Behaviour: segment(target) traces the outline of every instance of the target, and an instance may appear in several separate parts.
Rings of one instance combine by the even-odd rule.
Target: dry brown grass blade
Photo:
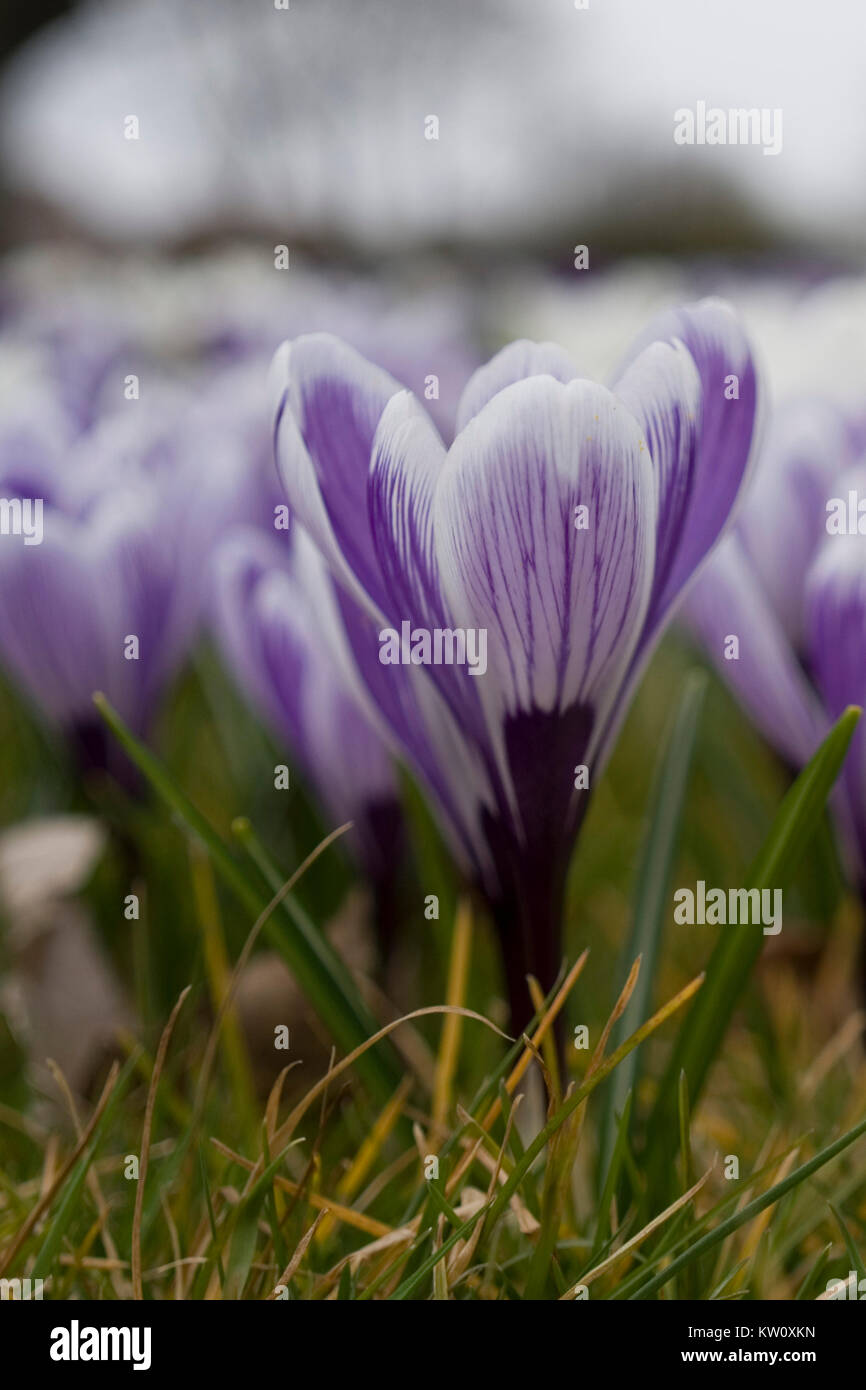
[[[386,1224],[320,1194],[313,1190],[305,1189],[303,1185],[277,1174],[274,1179],[274,1184],[295,1197],[300,1198],[314,1208],[331,1213],[334,1218],[369,1235],[380,1237],[391,1233],[392,1228]],[[252,1173],[257,1165],[252,1161],[237,1153],[221,1141],[212,1136],[211,1142],[217,1150],[237,1164]]]
[[[56,1161],[61,1148],[61,1136],[57,1133],[53,1133],[49,1137],[44,1147],[43,1160],[39,1185],[39,1197],[43,1197],[51,1189],[56,1173]]]
[[[276,1129],[280,1103],[285,1079],[290,1071],[301,1064],[300,1060],[289,1064],[281,1070],[274,1082],[268,1097],[265,1109],[265,1123],[269,1146],[271,1145]]]
[[[0,1275],[4,1274],[14,1260],[18,1252],[51,1202],[75,1164],[86,1148],[98,1124],[117,1082],[120,1070],[119,1063],[113,1062],[99,1101],[90,1121],[72,1152],[56,1174],[49,1187],[43,1193],[20,1228],[12,1243],[0,1258]]]
[[[598,1043],[590,1061],[584,1080],[588,1080],[602,1063],[611,1032],[627,1007],[637,983],[642,959],[640,954],[634,962],[630,970],[627,980],[605,1025]]]
[[[496,1184],[503,1185],[511,1170],[505,1167],[504,1159],[511,1128],[512,1118],[523,1099],[522,1093],[516,1097],[507,1122],[502,1145],[498,1148],[490,1135],[481,1129],[479,1136],[471,1146],[471,1158],[489,1173],[494,1175]],[[512,1195],[510,1205],[517,1219],[522,1234],[533,1234],[540,1225],[521,1198],[518,1191]],[[469,1128],[480,1130],[479,1123],[460,1106],[458,1110],[459,1119]],[[469,1148],[469,1140],[462,1141],[465,1148]]]
[[[176,1276],[181,1275],[184,1270],[189,1270],[190,1276],[194,1275],[196,1269],[208,1262],[207,1256],[185,1256],[178,1260],[174,1259],[159,1266],[143,1271],[142,1277],[143,1281],[156,1279],[161,1277],[165,1274],[174,1271]]]
[[[836,1063],[852,1049],[861,1036],[866,1025],[866,1013],[858,1009],[846,1019],[842,1025],[826,1044],[802,1079],[800,1086],[801,1095],[806,1099],[810,1099],[817,1091],[821,1083]]]
[[[371,1259],[385,1251],[392,1250],[395,1245],[403,1245],[416,1237],[416,1226],[399,1226],[394,1230],[390,1230],[386,1236],[380,1236],[366,1245],[361,1245],[360,1250],[354,1250],[348,1255],[344,1255],[327,1274],[328,1284],[333,1280],[336,1284],[347,1264],[354,1270],[366,1259]]]
[[[571,1177],[580,1147],[586,1107],[586,1103],[580,1105],[553,1138],[545,1174],[544,1199],[545,1220],[558,1228],[568,1199]],[[591,1079],[603,1062],[608,1042],[614,1027],[625,1011],[637,984],[641,961],[638,955],[631,968],[625,984],[605,1024],[584,1076],[584,1083]],[[569,1088],[569,1094],[573,1089],[573,1084]]]
[[[435,1005],[418,1009],[389,1022],[345,1057],[324,1077],[318,1081],[295,1107],[274,1137],[274,1147],[281,1148],[290,1140],[295,1128],[309,1107],[334,1079],[352,1066],[362,1054],[403,1024],[420,1017],[457,1012],[484,1025],[508,1042],[513,1040],[488,1019],[473,1010],[446,1005]]]
[[[773,1215],[773,1208],[769,1207],[758,1213],[750,1224],[737,1233],[740,1241],[740,1258],[750,1263],[754,1258],[763,1235],[768,1228]],[[767,1180],[770,1187],[783,1180],[793,1168],[800,1153],[798,1146],[785,1156],[776,1172]],[[749,1264],[743,1264],[734,1276],[728,1287],[728,1291],[732,1293],[748,1279]]]
[[[309,1228],[301,1238],[287,1266],[276,1282],[277,1287],[282,1286],[287,1287],[298,1268],[320,1224],[327,1214],[326,1209],[322,1209],[318,1214]],[[276,1300],[276,1286],[274,1290],[269,1296],[269,1300]]]
[[[589,952],[587,947],[581,954],[567,975],[544,1017],[540,1022],[532,1038],[526,1040],[525,1048],[505,1083],[507,1094],[513,1095],[517,1087],[547,1036],[585,965]],[[480,1140],[462,1156],[456,1165],[446,1184],[446,1195],[452,1195],[462,1180],[474,1160],[480,1144]],[[489,1131],[502,1112],[502,1101],[497,1095],[481,1122],[481,1129]]]
[[[158,1047],[146,1101],[138,1179],[135,1200],[132,1228],[131,1267],[132,1273],[133,1299],[141,1301],[143,1297],[141,1270],[141,1224],[145,1183],[149,1159],[151,1131],[157,1090],[171,1036],[179,1013],[192,986],[186,986],[178,998],[163,1030]]]
[[[599,1278],[621,1258],[635,1248],[679,1210],[690,1202],[703,1187],[712,1173],[712,1166],[694,1185],[654,1218],[633,1237],[598,1265],[582,1276],[580,1280],[562,1295],[559,1301],[573,1300],[577,1289],[583,1286],[587,1286]]]
[[[436,1055],[423,1036],[417,1029],[407,1026],[394,1036],[393,1045],[403,1062],[407,1072],[413,1074],[425,1093],[432,1093],[436,1066]],[[358,981],[364,997],[376,1017],[385,1021],[391,1021],[400,1016],[400,1010],[385,991],[380,988],[371,976],[365,976]]]
[[[411,1078],[405,1077],[392,1097],[377,1117],[370,1132],[362,1143],[352,1163],[337,1183],[336,1192],[338,1199],[345,1201],[353,1199],[361,1187],[393,1129],[401,1113],[412,1084]],[[333,1223],[328,1219],[322,1223],[316,1242],[324,1242],[332,1228]]]
[[[118,1258],[114,1259],[96,1256],[82,1256],[77,1253],[65,1252],[58,1255],[58,1262],[61,1266],[74,1268],[91,1269],[100,1271],[123,1270],[128,1269],[128,1262]]]
[[[457,1064],[462,1021],[458,1013],[447,1015],[442,1030],[432,1096],[432,1130],[437,1136],[445,1131],[445,1121],[450,1103],[452,1086]],[[446,992],[446,1003],[453,1007],[460,1007],[465,999],[472,941],[472,916],[468,899],[461,898],[456,911]]]
[[[118,1273],[119,1253],[114,1243],[108,1224],[109,1208],[102,1191],[98,1171],[95,1165],[91,1165],[88,1170],[86,1181],[93,1197],[99,1219],[101,1236],[109,1262],[108,1268],[110,1281],[118,1299],[125,1300],[128,1296],[128,1286]],[[80,1140],[82,1131],[74,1096],[66,1078],[58,1064],[52,1059],[47,1059],[47,1065],[64,1096],[75,1130],[77,1140]],[[124,1269],[127,1262],[122,1262]]]
[[[561,1098],[561,1080],[556,1041],[552,1031],[548,1031],[539,1046],[549,1080],[548,1087],[550,1097],[549,1104],[553,1109],[557,1108]],[[544,1001],[544,994],[538,981],[533,975],[528,975],[527,982],[533,1007],[538,1012],[542,1010]]]
[[[513,1095],[517,1086],[527,1070],[537,1051],[542,1045],[562,1009],[588,958],[589,952],[588,947],[581,954],[567,975],[561,987],[531,1039],[527,1041],[526,1051],[520,1057],[505,1083],[505,1089],[509,1095]],[[488,1130],[501,1113],[501,1100],[497,1097],[492,1103],[490,1109],[481,1124]]]
[[[354,1271],[364,1261],[388,1252],[398,1245],[405,1244],[415,1239],[417,1231],[414,1225],[397,1228],[378,1238],[343,1257],[323,1276],[322,1283],[314,1296],[317,1300],[322,1299],[326,1300],[336,1296],[336,1286],[344,1269],[347,1265]]]
[[[480,1238],[482,1222],[477,1221],[466,1241],[457,1243],[449,1264],[448,1277],[452,1285],[464,1274],[470,1263]],[[502,1159],[508,1144],[515,1114],[522,1097],[518,1097],[509,1113],[501,1146],[492,1170],[487,1193],[480,1205],[490,1204],[500,1178],[502,1167]]]
[[[440,1259],[433,1267],[432,1276],[432,1295],[433,1301],[449,1301],[449,1293],[447,1272],[444,1259]],[[445,1214],[440,1214],[437,1222],[433,1247],[434,1251],[441,1250],[445,1237]]]
[[[177,1229],[166,1194],[163,1190],[160,1194],[160,1201],[170,1238],[175,1269],[175,1301],[184,1301],[184,1295],[182,1259]]]

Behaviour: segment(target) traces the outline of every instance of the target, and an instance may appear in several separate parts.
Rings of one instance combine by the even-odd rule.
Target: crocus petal
[[[446,458],[445,448],[427,412],[408,391],[391,398],[382,415],[373,444],[369,483],[369,510],[374,542],[388,603],[385,615],[398,627],[404,619],[434,627],[443,622],[444,612],[433,543],[432,524],[432,498]]]
[[[190,646],[199,614],[200,582],[179,584],[179,571],[188,562],[181,539],[174,534],[177,518],[165,523],[165,500],[155,492],[133,488],[117,491],[104,497],[88,517],[89,545],[93,548],[95,572],[105,590],[104,633],[110,664],[105,687],[109,695],[116,691],[119,710],[138,728],[143,730],[161,689],[176,670]],[[125,651],[129,637],[138,638],[138,659],[126,660]]]
[[[457,410],[457,431],[462,430],[496,394],[515,382],[534,376],[547,375],[564,384],[578,376],[578,372],[567,353],[556,344],[548,342],[537,343],[530,340],[518,340],[505,347],[471,376],[462,394]]]
[[[825,717],[784,630],[765,594],[737,535],[725,538],[689,593],[683,613],[684,621],[700,638],[712,661],[767,739],[794,767],[808,760],[827,728]],[[725,647],[731,637],[738,639],[738,657],[726,660]]]
[[[293,511],[318,544],[334,570],[362,600],[366,596],[382,608],[387,598],[373,538],[368,508],[368,481],[373,442],[382,413],[390,398],[402,390],[397,381],[342,342],[326,334],[314,334],[282,345],[271,368],[271,390],[275,405],[275,448],[278,466]]]
[[[348,680],[354,671],[356,696],[385,740],[420,773],[439,811],[442,824],[458,862],[466,866],[470,861],[481,878],[488,870],[488,852],[480,824],[482,809],[494,807],[495,799],[484,762],[472,740],[464,737],[448,706],[424,668],[411,665],[384,665],[380,662],[377,623],[347,594],[338,588],[335,596],[351,658],[351,668],[343,667]]]
[[[616,394],[643,426],[652,464],[656,491],[657,532],[655,570],[650,608],[650,623],[665,612],[672,596],[672,577],[693,492],[697,439],[701,406],[701,384],[693,358],[682,343],[655,342],[644,350],[630,365],[617,383]]]
[[[849,704],[866,705],[866,536],[852,535],[827,537],[806,581],[806,631],[807,649],[814,676],[832,718],[837,718]],[[854,732],[833,803],[842,823],[852,875],[866,888],[866,739],[862,723]],[[866,482],[861,473],[861,487]]]
[[[92,716],[92,691],[105,685],[110,662],[105,640],[106,590],[103,578],[96,574],[93,551],[82,528],[55,514],[46,514],[42,545],[27,547],[19,537],[5,537],[0,545],[0,661],[52,719],[65,722]]]
[[[295,746],[301,740],[295,693],[301,682],[303,645],[300,632],[278,652],[274,641],[268,642],[261,611],[266,602],[270,611],[279,611],[282,596],[288,624],[292,622],[297,611],[297,597],[289,584],[285,552],[270,538],[257,531],[240,528],[225,539],[216,552],[213,564],[213,623],[231,671],[274,730]]]
[[[710,299],[669,312],[653,323],[637,345],[664,340],[685,345],[694,361],[700,381],[700,415],[693,462],[681,457],[678,471],[687,470],[688,480],[685,496],[671,469],[664,469],[669,484],[660,497],[661,503],[677,500],[677,529],[670,528],[664,556],[665,580],[654,597],[642,647],[656,634],[677,597],[713,547],[730,520],[754,454],[757,411],[757,375],[748,342],[735,312],[721,300]],[[636,410],[633,372],[628,371],[629,405]],[[646,430],[650,433],[650,421],[643,415]]]
[[[836,490],[835,481],[849,457],[848,430],[841,412],[824,400],[794,399],[775,408],[761,453],[760,465],[754,472],[736,525],[757,577],[774,611],[793,644],[799,647],[803,638],[803,580],[825,535],[826,503],[831,495],[846,496],[843,483]]]
[[[221,645],[238,680],[279,738],[285,740],[334,824],[362,817],[369,807],[395,799],[397,785],[385,745],[344,679],[327,631],[328,620],[318,620],[327,608],[335,609],[330,579],[320,559],[308,541],[316,575],[297,561],[301,531],[296,529],[290,551],[256,529],[240,528],[223,542],[214,560],[215,597],[213,618]],[[319,594],[309,589],[310,582],[324,586]]]
[[[818,685],[831,716],[836,717],[849,704],[863,702],[866,697],[866,537],[858,535],[827,536],[806,580],[806,636],[808,657]]]
[[[652,583],[655,542],[655,502],[650,460],[637,422],[607,389],[579,379],[566,386],[547,376],[514,384],[495,396],[454,442],[436,495],[434,527],[443,588],[456,625],[486,630],[488,670],[478,681],[492,743],[506,786],[512,781],[506,724],[528,714],[581,710],[584,737],[612,700],[639,637]],[[577,506],[588,507],[588,530],[575,527]]]

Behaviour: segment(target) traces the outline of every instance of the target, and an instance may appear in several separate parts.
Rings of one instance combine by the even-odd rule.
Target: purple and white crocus
[[[780,403],[767,430],[767,441],[735,526],[719,547],[688,597],[684,618],[761,732],[792,770],[802,767],[847,705],[866,702],[866,469],[862,467],[864,418],[824,399],[805,396]],[[858,727],[832,799],[848,873],[861,894],[866,894],[866,739]]]
[[[422,405],[384,372],[332,337],[314,334],[283,345],[272,366],[276,455],[290,504],[339,581],[341,607],[357,606],[365,617],[347,626],[359,683],[371,711],[428,785],[454,850],[488,900],[502,940],[513,1019],[520,1026],[528,1012],[527,971],[548,989],[558,968],[565,875],[590,791],[603,765],[637,679],[679,596],[724,530],[746,474],[755,435],[757,383],[749,347],[734,313],[721,302],[709,301],[668,314],[639,344],[609,389],[585,378],[557,346],[517,341],[471,377],[461,400],[454,443],[447,449]],[[379,639],[386,628],[402,633],[406,622],[412,633],[486,632],[486,671],[476,677],[462,664],[382,664]]]
[[[331,827],[353,822],[350,842],[374,892],[374,910],[381,946],[385,949],[392,935],[399,862],[405,847],[395,766],[384,742],[356,694],[350,649],[331,577],[318,552],[300,526],[276,535],[251,526],[230,531],[217,550],[214,562],[213,626],[227,663],[243,691],[298,764]],[[356,610],[347,614],[349,623],[362,615]]]

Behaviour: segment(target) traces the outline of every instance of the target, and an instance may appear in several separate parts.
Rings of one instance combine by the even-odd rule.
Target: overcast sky
[[[1,154],[14,185],[50,198],[102,235],[159,239],[217,228],[222,220],[241,226],[284,225],[287,235],[316,235],[324,228],[379,250],[448,237],[507,239],[568,213],[627,217],[634,170],[664,186],[668,173],[727,177],[786,231],[862,247],[866,231],[866,83],[863,76],[866,21],[861,0],[598,0],[582,11],[566,0],[293,0],[287,13],[259,0],[116,0],[87,6],[38,35],[13,62],[0,92]],[[720,107],[782,108],[782,153],[769,158],[757,147],[679,147],[673,141],[674,111],[701,102]],[[140,139],[123,140],[123,118],[138,115]],[[424,140],[424,117],[439,116],[439,141]]]

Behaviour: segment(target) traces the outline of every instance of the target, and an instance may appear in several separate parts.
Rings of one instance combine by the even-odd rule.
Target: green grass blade
[[[678,840],[700,714],[708,683],[704,672],[690,673],[660,760],[649,805],[648,822],[637,875],[632,929],[620,962],[620,974],[625,978],[637,956],[641,956],[641,969],[632,998],[612,1034],[611,1044],[614,1048],[650,1014],[660,939],[668,911],[670,877]],[[627,1095],[635,1091],[640,1057],[636,1051],[619,1068],[608,1085],[602,1120],[598,1177],[600,1186],[608,1169],[617,1131],[616,1117],[623,1113]]]
[[[223,1297],[234,1300],[241,1298],[248,1279],[258,1240],[258,1228],[264,1205],[271,1191],[273,1179],[279,1170],[289,1149],[304,1140],[297,1139],[290,1142],[267,1166],[247,1195],[242,1197],[234,1214],[232,1234]]]
[[[627,1055],[650,1036],[674,1014],[701,985],[702,977],[698,977],[692,984],[657,1011],[655,1015],[623,1042],[617,1050],[577,1087],[569,1092],[567,1098],[550,1118],[527,1147],[522,1160],[515,1166],[506,1182],[502,1185],[486,1215],[491,1230],[507,1208],[512,1197],[519,1188],[533,1164],[552,1138],[577,1108],[622,1062]]]
[[[858,1280],[866,1280],[866,1267],[857,1245],[837,1206],[832,1202],[828,1204],[838,1225],[841,1229],[850,1261],[858,1276]]]
[[[610,1214],[612,1201],[618,1185],[627,1146],[633,1098],[633,1092],[628,1092],[622,1114],[619,1120],[617,1133],[598,1207],[598,1218],[593,1247],[593,1255],[597,1256],[599,1251],[608,1239],[610,1232]]]
[[[679,1077],[685,1071],[692,1107],[696,1103],[709,1070],[718,1052],[732,1016],[766,939],[760,926],[742,924],[723,928],[708,965],[705,984],[684,1022],[664,1077],[647,1130],[653,1137],[652,1179],[663,1179],[676,1143]],[[841,767],[861,712],[853,706],[843,714],[786,795],[765,843],[747,879],[748,889],[776,888],[789,877],[821,819],[826,801]],[[656,1181],[650,1181],[650,1192],[655,1191]]]
[[[741,1201],[746,1192],[750,1191],[765,1178],[778,1171],[780,1162],[803,1146],[809,1135],[801,1135],[783,1150],[739,1182],[730,1184],[731,1189],[727,1194],[698,1216],[689,1208],[681,1211],[659,1243],[645,1261],[645,1268],[632,1273],[618,1285],[612,1297],[626,1301],[648,1275],[651,1267],[655,1268],[666,1258],[681,1253],[687,1241],[693,1238],[696,1232],[710,1227],[713,1221],[730,1207]],[[689,1229],[683,1234],[681,1222],[688,1222]]]
[[[378,1027],[345,965],[291,896],[287,895],[263,927],[272,944],[281,952],[310,1003],[339,1045],[348,1052],[364,1042]],[[232,855],[218,834],[171,777],[164,765],[127,727],[103,695],[97,694],[93,699],[101,715],[148,783],[186,828],[205,846],[219,875],[251,915],[258,918],[267,906],[267,899],[249,869]],[[382,1104],[389,1100],[404,1074],[398,1055],[386,1038],[382,1044],[365,1052],[356,1062],[358,1072]]]
[[[464,1223],[458,1226],[447,1240],[427,1257],[419,1268],[390,1295],[390,1301],[402,1301],[407,1299],[433,1271],[438,1262],[447,1255],[458,1240],[468,1238],[477,1222],[488,1208],[482,1207]]]
[[[866,1133],[866,1118],[860,1123],[783,1179],[705,1235],[671,1261],[667,1267],[631,1294],[631,1300],[650,1299],[680,1271],[753,1219],[765,1209],[774,1204],[854,1143]]]
[[[803,1301],[811,1298],[812,1290],[817,1287],[819,1281],[826,1269],[829,1262],[833,1246],[831,1241],[821,1251],[816,1259],[807,1272],[795,1296],[795,1301]]]
[[[107,1128],[134,1073],[138,1057],[134,1055],[128,1059],[119,1075],[113,1092],[87,1146],[67,1179],[56,1213],[49,1223],[34,1264],[32,1278],[48,1278],[60,1250],[63,1239],[70,1222],[78,1212],[87,1175]]]
[[[688,1082],[685,1073],[681,1072],[679,1081],[678,1096],[680,1151],[683,1189],[688,1190],[694,1183],[695,1177],[690,1135],[690,1108],[688,1092]]]

